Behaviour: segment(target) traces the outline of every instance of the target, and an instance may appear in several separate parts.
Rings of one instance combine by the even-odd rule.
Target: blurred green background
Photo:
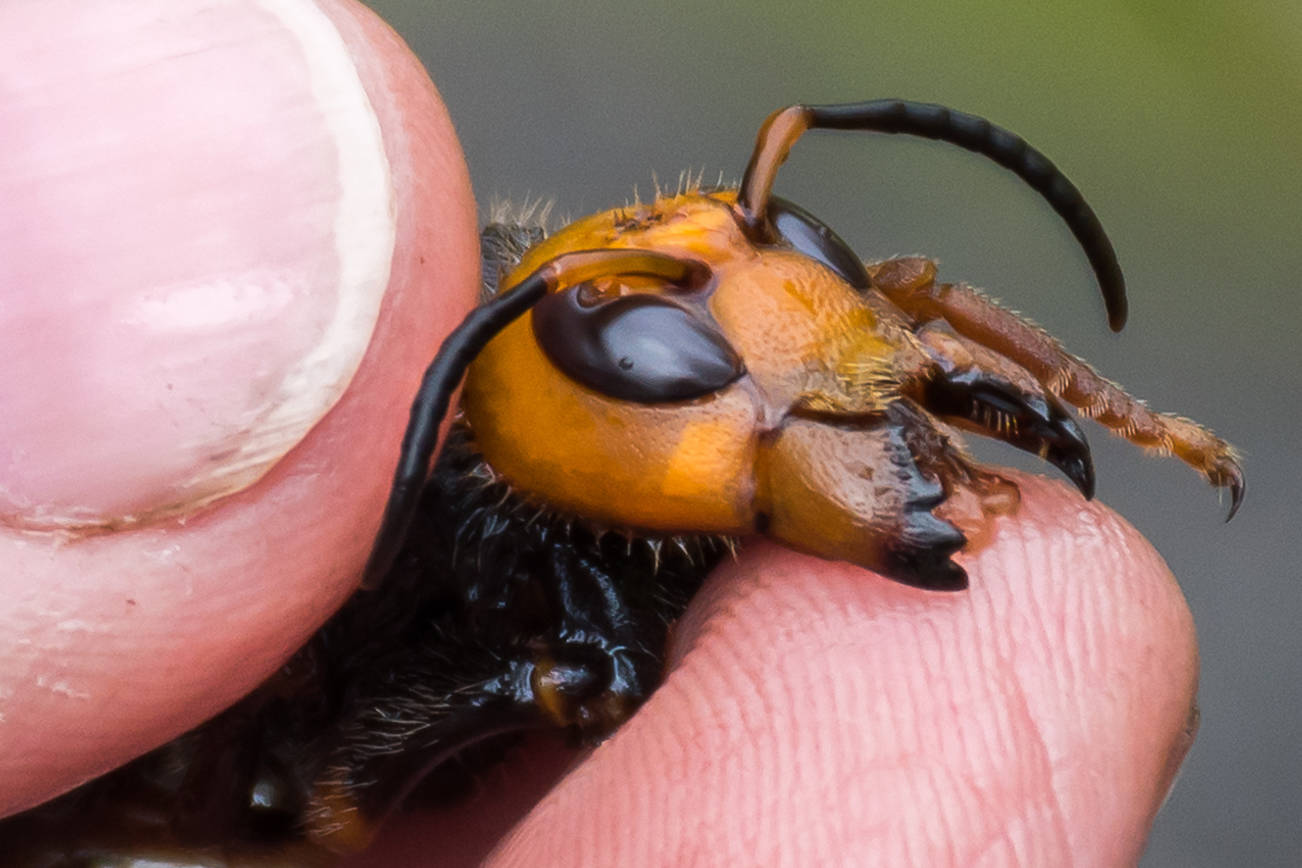
[[[1145,531],[1181,580],[1198,624],[1203,660],[1201,734],[1151,838],[1144,866],[1297,866],[1302,847],[1302,590],[1291,547],[1302,489],[1298,403],[1302,395],[1299,218],[1302,213],[1302,5],[1295,0],[1116,0],[971,3],[879,2],[474,3],[368,0],[414,46],[441,90],[460,132],[482,208],[497,198],[554,197],[558,214],[575,216],[613,206],[684,169],[737,180],[763,116],[794,101],[835,102],[894,96],[944,103],[985,116],[1022,134],[1061,166],[1086,194],[1113,238],[1131,286],[1130,326],[1119,336],[1108,332],[1091,273],[1065,227],[1031,191],[991,163],[952,147],[892,137],[811,136],[802,141],[778,182],[779,192],[819,214],[867,258],[921,252],[941,259],[943,278],[970,280],[1024,311],[1137,395],[1211,425],[1245,452],[1249,494],[1239,517],[1226,526],[1215,493],[1177,462],[1156,462],[1091,426],[1100,497]],[[982,456],[1049,472],[1007,449],[989,445]]]

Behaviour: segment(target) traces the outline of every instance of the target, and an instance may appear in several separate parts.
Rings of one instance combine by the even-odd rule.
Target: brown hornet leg
[[[1231,489],[1231,518],[1241,501],[1244,489],[1243,474],[1233,447],[1193,421],[1175,415],[1156,412],[1112,382],[1099,375],[1089,364],[1067,352],[1060,343],[1037,326],[1007,310],[970,286],[935,283],[935,263],[921,258],[902,258],[868,266],[874,287],[920,324],[938,319],[948,322],[956,332],[1004,356],[1032,373],[1050,392],[1065,399],[1086,415],[1137,445],[1179,458],[1203,474],[1211,484]]]

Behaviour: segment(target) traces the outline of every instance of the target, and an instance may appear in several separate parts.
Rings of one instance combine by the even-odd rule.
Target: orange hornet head
[[[636,274],[611,274],[556,288],[486,345],[468,369],[461,404],[478,448],[489,465],[526,499],[596,525],[653,535],[762,533],[820,557],[843,559],[910,581],[915,573],[949,572],[948,556],[964,542],[960,531],[930,513],[944,494],[940,483],[919,469],[899,428],[910,414],[891,409],[901,398],[901,381],[929,363],[912,334],[891,315],[880,316],[861,286],[868,281],[862,265],[821,261],[786,244],[756,244],[739,221],[735,192],[684,194],[581,219],[528,250],[502,284],[508,288],[549,262],[577,251],[651,251],[701,265],[700,279],[685,283]],[[928,574],[915,579],[931,584],[942,577]],[[794,219],[808,216],[786,205]]]

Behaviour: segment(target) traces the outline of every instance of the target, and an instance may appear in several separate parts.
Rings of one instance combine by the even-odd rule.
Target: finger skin
[[[1137,862],[1149,827],[1192,736],[1188,722],[1196,685],[1197,659],[1190,613],[1165,564],[1137,532],[1105,507],[1040,478],[1020,477],[1024,505],[1015,517],[1000,519],[995,540],[984,549],[961,556],[973,582],[963,594],[934,594],[903,587],[844,564],[832,564],[761,544],[713,575],[678,628],[675,659],[665,684],[628,724],[560,782],[504,841],[488,865],[721,865],[1118,866]]]
[[[0,155],[0,345],[8,353],[0,380],[0,408],[33,458],[0,467],[0,815],[29,806],[121,763],[210,716],[252,688],[308,637],[354,587],[381,514],[412,394],[435,347],[476,298],[478,251],[469,179],[447,113],[423,70],[396,36],[360,4],[346,0],[275,0],[185,5],[159,0],[129,4],[83,0],[18,0],[0,9],[0,30],[14,51],[0,52],[0,78],[12,87],[4,105]],[[213,479],[237,448],[261,436],[275,446],[244,477]],[[248,420],[267,389],[272,425]],[[61,533],[40,526],[52,511],[74,527]],[[307,409],[282,428],[275,411],[299,405]]]

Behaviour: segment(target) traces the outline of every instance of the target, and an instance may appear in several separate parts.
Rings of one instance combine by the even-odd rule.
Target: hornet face
[[[530,250],[505,285],[568,251],[604,249],[648,250],[708,265],[708,278],[686,286],[638,275],[609,275],[552,292],[485,347],[468,370],[462,398],[463,415],[486,462],[524,499],[601,526],[650,536],[692,532],[739,536],[760,533],[812,554],[853,562],[910,583],[946,587],[962,583],[949,555],[964,543],[960,530],[932,512],[957,485],[987,484],[926,408],[927,381],[945,376],[936,358],[949,348],[938,342],[931,353],[907,316],[872,286],[855,287],[840,272],[788,243],[755,244],[737,220],[735,193],[690,193],[579,220]],[[1027,449],[1070,441],[1071,459],[1088,469],[1088,449],[1067,414],[1065,423],[1025,441]],[[1019,414],[1045,395],[1008,388]]]

